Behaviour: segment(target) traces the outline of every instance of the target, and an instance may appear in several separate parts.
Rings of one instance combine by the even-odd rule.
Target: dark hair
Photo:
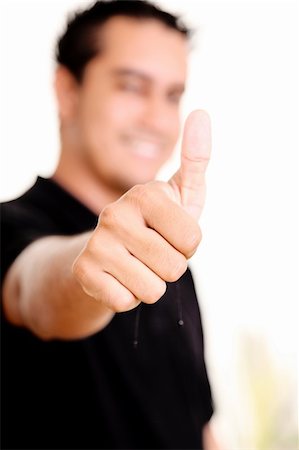
[[[68,68],[79,82],[82,78],[83,72],[86,64],[100,52],[99,41],[99,28],[109,19],[114,16],[125,16],[140,19],[154,19],[179,32],[188,38],[191,31],[187,29],[178,17],[163,11],[153,4],[147,1],[137,0],[104,0],[97,1],[89,8],[83,11],[78,12],[69,18],[65,33],[58,39],[56,50],[56,61],[60,64]]]

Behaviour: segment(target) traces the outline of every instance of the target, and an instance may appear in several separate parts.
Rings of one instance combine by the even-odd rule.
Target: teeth
[[[134,141],[132,147],[133,153],[138,156],[149,159],[154,159],[158,157],[160,152],[158,147],[157,144],[151,143],[152,142],[140,141]]]

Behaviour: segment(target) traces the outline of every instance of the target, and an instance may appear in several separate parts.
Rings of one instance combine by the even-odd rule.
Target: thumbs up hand
[[[178,280],[187,269],[187,260],[194,254],[201,240],[201,234],[197,221],[202,211],[205,195],[205,171],[209,160],[211,143],[209,118],[205,112],[197,110],[191,113],[186,121],[183,136],[180,168],[167,183],[157,181],[135,186],[117,201],[106,206],[100,215],[98,224],[84,248],[73,264],[73,274],[85,292],[114,312],[127,311],[135,307],[141,302],[154,303],[160,299],[166,290],[166,283]]]

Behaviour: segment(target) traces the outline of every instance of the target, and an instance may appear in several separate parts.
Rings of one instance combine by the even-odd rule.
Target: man
[[[174,17],[144,1],[109,1],[99,3],[73,17],[57,46],[57,66],[55,84],[60,122],[61,154],[57,168],[51,180],[39,178],[33,187],[21,197],[2,206],[3,329],[2,334],[3,400],[3,447],[11,448],[215,448],[208,424],[213,412],[210,389],[204,361],[201,321],[191,275],[186,263],[201,241],[197,223],[204,201],[204,174],[209,157],[210,143],[209,119],[203,111],[192,113],[185,126],[181,167],[168,183],[152,181],[158,170],[171,154],[179,133],[179,103],[185,87],[188,46],[188,30]]]

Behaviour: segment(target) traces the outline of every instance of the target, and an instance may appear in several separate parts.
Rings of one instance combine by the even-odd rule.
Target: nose
[[[141,124],[143,128],[153,133],[163,136],[171,134],[171,136],[178,133],[179,123],[179,110],[178,105],[175,105],[168,101],[164,96],[156,94],[152,94],[145,99],[144,105],[141,117]]]

